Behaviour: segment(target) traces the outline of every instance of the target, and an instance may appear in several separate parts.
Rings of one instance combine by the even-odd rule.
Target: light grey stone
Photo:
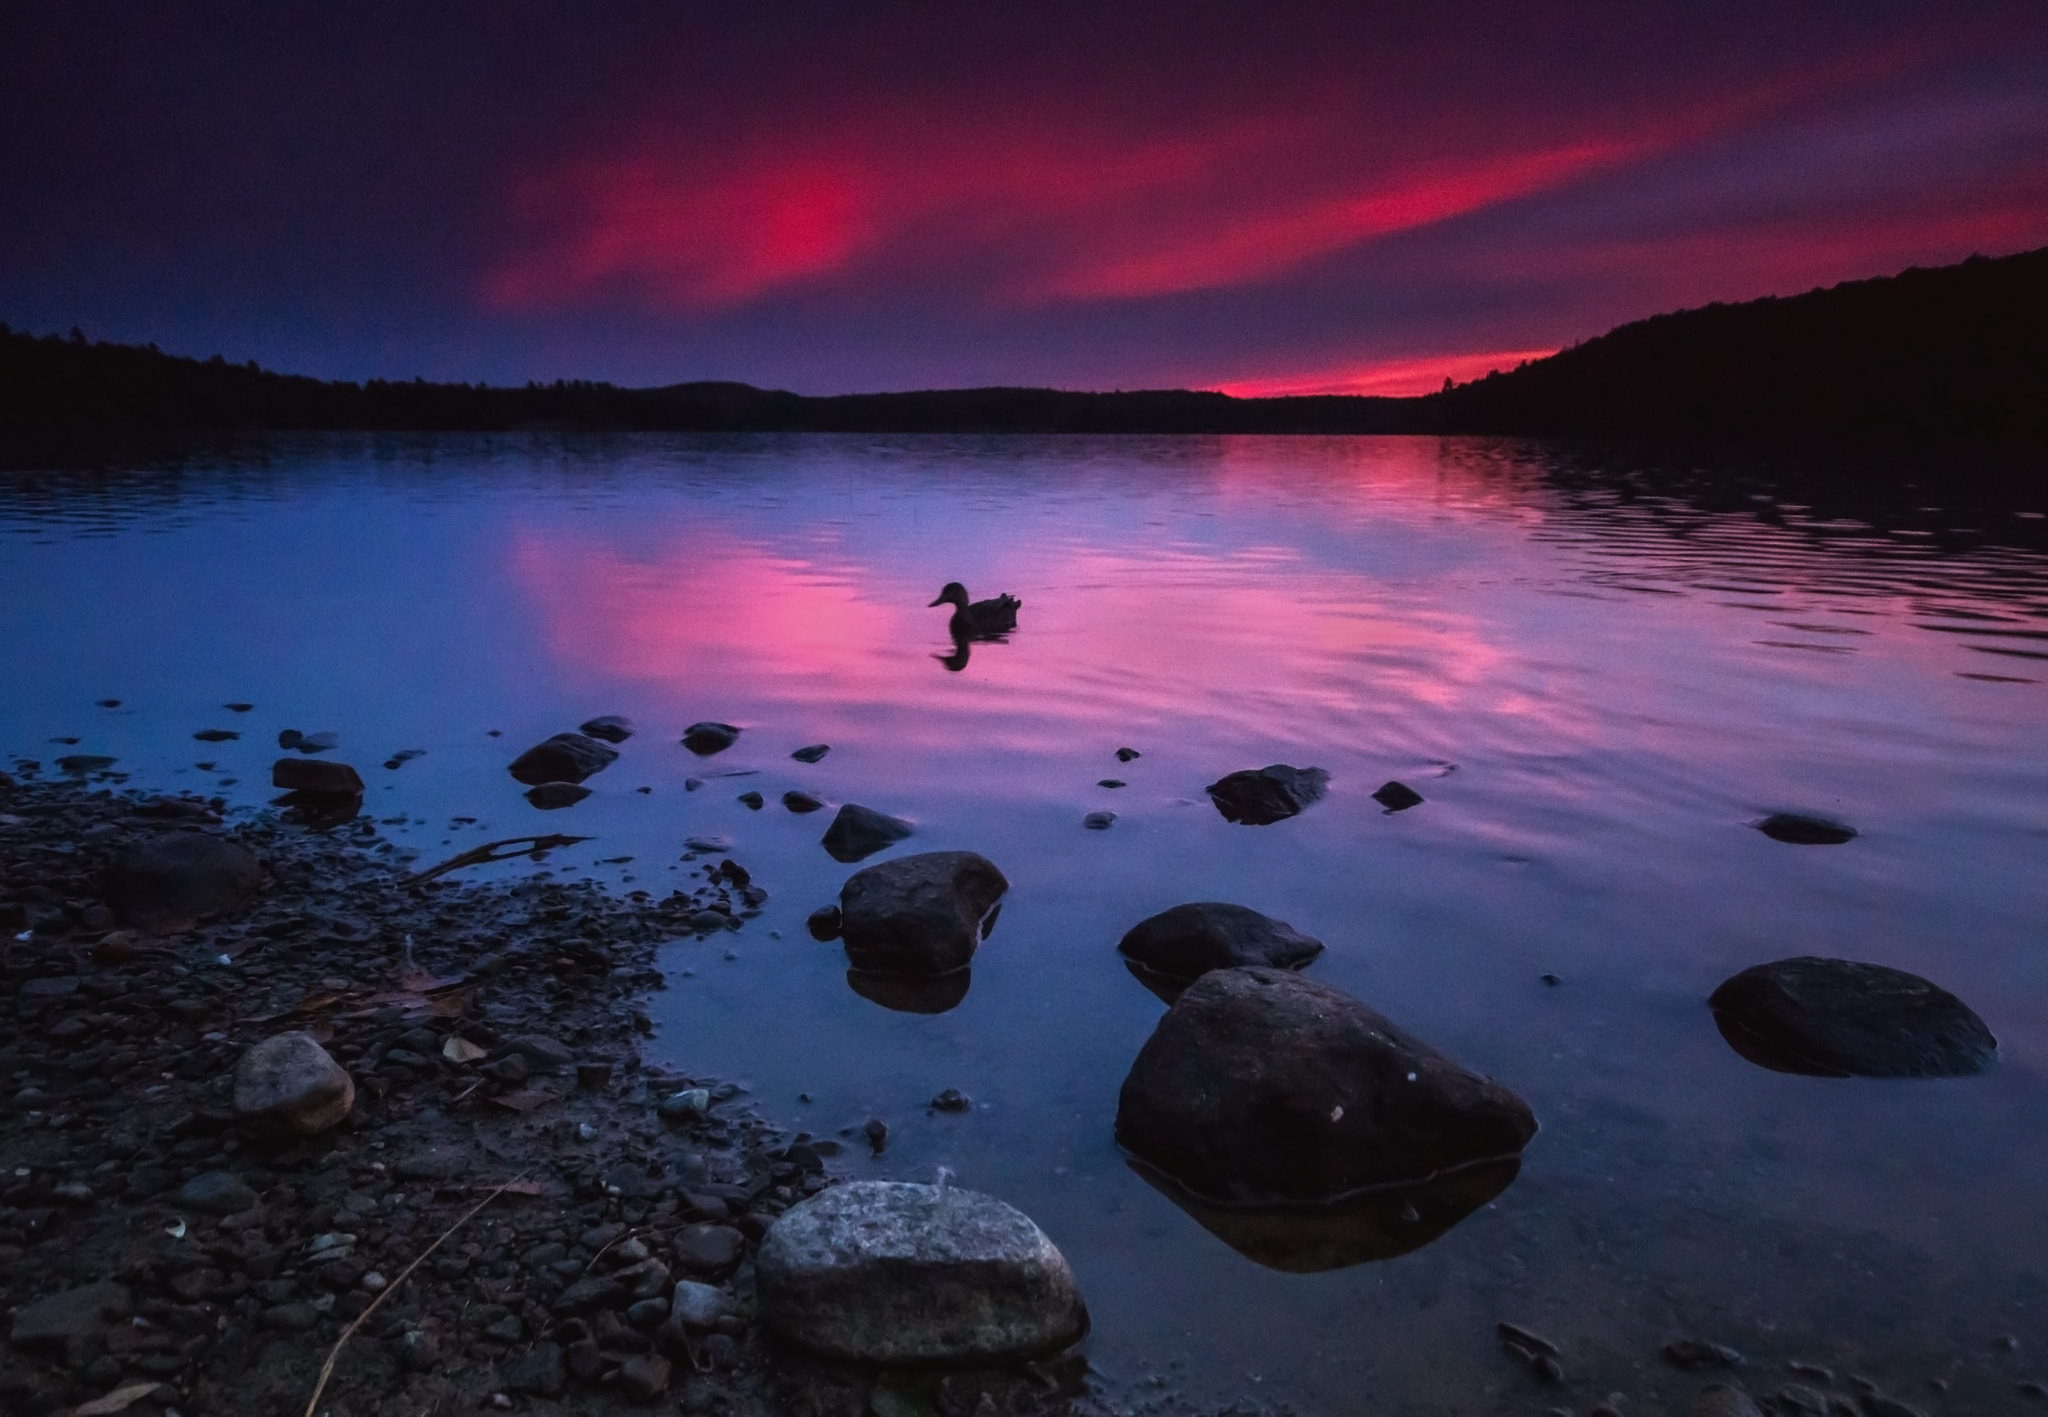
[[[836,1186],[786,1212],[770,1229],[756,1257],[756,1279],[764,1322],[781,1337],[829,1357],[876,1363],[1010,1359],[1058,1351],[1085,1335],[1090,1320],[1071,1271],[1057,1248],[1029,1218],[999,1199],[971,1191],[901,1182],[861,1181]]]
[[[309,1136],[327,1130],[345,1118],[353,1105],[355,1087],[349,1075],[308,1032],[293,1032],[272,1037],[246,1051],[237,1066],[234,1079],[234,1106],[245,1127],[261,1134]]]

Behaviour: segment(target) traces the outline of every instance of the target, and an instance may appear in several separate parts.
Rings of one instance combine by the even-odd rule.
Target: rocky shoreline
[[[702,859],[688,889],[661,899],[541,876],[484,884],[412,871],[367,817],[322,830],[272,810],[224,815],[224,801],[141,795],[78,779],[15,782],[0,775],[0,1006],[13,1014],[0,1036],[0,1298],[11,1342],[0,1356],[0,1408],[21,1414],[300,1413],[336,1355],[318,1410],[334,1414],[644,1410],[647,1403],[691,1413],[1102,1413],[1079,1355],[1001,1369],[896,1372],[824,1363],[772,1345],[757,1325],[753,1253],[778,1214],[834,1184],[832,1157],[882,1137],[814,1138],[775,1127],[732,1082],[660,1073],[641,1057],[660,943],[743,926],[764,896],[739,867]],[[165,832],[203,832],[247,849],[263,872],[246,903],[210,922],[129,929],[104,899],[110,865]],[[356,1100],[344,1122],[309,1138],[255,1136],[233,1109],[236,1063],[253,1044],[286,1031],[307,1032],[351,1074]]]

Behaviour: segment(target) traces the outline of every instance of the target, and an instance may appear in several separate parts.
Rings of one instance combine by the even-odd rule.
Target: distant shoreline
[[[2048,248],[1813,290],[1809,293],[1653,316],[1515,368],[1427,395],[1404,398],[1332,395],[1249,398],[1182,389],[1093,394],[1031,387],[808,396],[725,381],[633,389],[588,380],[506,386],[394,381],[326,381],[131,346],[0,328],[0,435],[14,441],[51,436],[270,431],[600,431],[1075,434],[1574,434],[1652,436],[1822,436],[1877,440],[2048,439]]]

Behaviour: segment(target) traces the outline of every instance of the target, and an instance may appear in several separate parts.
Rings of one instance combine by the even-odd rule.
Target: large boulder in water
[[[951,851],[912,855],[865,868],[851,876],[841,890],[841,932],[849,962],[860,971],[888,974],[939,975],[966,968],[983,933],[983,921],[1007,889],[1007,880],[993,863],[973,852]]]
[[[608,766],[620,756],[615,748],[581,733],[560,733],[526,751],[510,765],[509,771],[516,780],[532,786],[553,782],[578,783]]]
[[[1212,970],[1256,965],[1288,969],[1302,969],[1323,952],[1324,944],[1293,929],[1290,925],[1243,906],[1218,902],[1199,902],[1175,906],[1140,922],[1123,937],[1117,948],[1127,961],[1144,973],[1184,984]]]
[[[1296,768],[1282,763],[1255,770],[1244,770],[1229,774],[1206,787],[1220,814],[1233,823],[1263,825],[1292,817],[1326,795],[1329,773],[1321,768]]]
[[[1734,975],[1715,990],[1708,1000],[1723,1036],[1746,1059],[1773,1070],[1817,1076],[1940,1077],[1979,1073],[1996,1061],[1997,1041],[1983,1021],[1957,997],[1916,975],[1874,964],[1807,956],[1755,966]]]
[[[736,726],[714,721],[703,721],[691,725],[685,732],[681,740],[682,744],[693,753],[700,756],[709,756],[727,749],[736,741],[742,730]]]
[[[863,859],[911,835],[914,829],[910,823],[871,808],[849,803],[841,807],[821,840],[827,852],[836,860],[850,864]]]
[[[1509,1090],[1459,1065],[1343,992],[1284,970],[1252,967],[1211,971],[1193,983],[1161,1020],[1135,1061],[1120,1093],[1115,1136],[1124,1149],[1201,1200],[1246,1205],[1334,1201],[1378,1187],[1418,1182],[1464,1167],[1517,1154],[1537,1130],[1530,1108]]]
[[[365,791],[364,784],[357,770],[345,763],[303,757],[278,759],[273,763],[272,786],[290,792],[300,791],[332,796],[361,796]]]
[[[1028,1217],[997,1198],[961,1189],[889,1181],[856,1181],[836,1186],[790,1209],[768,1230],[755,1259],[761,1318],[778,1337],[845,1362],[886,1364],[1013,1360],[1057,1352],[1085,1335],[1090,1320],[1071,1271],[1058,1249]]]
[[[170,931],[241,906],[261,885],[262,869],[256,858],[239,844],[201,832],[173,832],[153,837],[124,852],[107,871],[105,883],[108,900],[126,921],[144,929]]]

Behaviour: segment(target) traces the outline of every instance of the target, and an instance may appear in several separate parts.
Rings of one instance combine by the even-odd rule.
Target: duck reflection
[[[966,996],[971,985],[971,970],[963,968],[942,976],[898,975],[851,969],[846,970],[846,982],[856,994],[885,1008],[899,1012],[923,1014],[941,1014],[957,1006]]]
[[[1131,1169],[1225,1244],[1261,1266],[1289,1273],[1318,1273],[1392,1258],[1417,1250],[1442,1236],[1475,1211],[1502,1193],[1518,1175],[1521,1159],[1518,1155],[1474,1163],[1420,1182],[1380,1188],[1333,1203],[1266,1207],[1223,1205],[1193,1195],[1166,1176],[1133,1157],[1125,1158]]]
[[[952,636],[953,648],[950,654],[942,655],[934,654],[932,657],[939,662],[950,672],[959,672],[967,666],[971,656],[971,637],[955,631]]]

